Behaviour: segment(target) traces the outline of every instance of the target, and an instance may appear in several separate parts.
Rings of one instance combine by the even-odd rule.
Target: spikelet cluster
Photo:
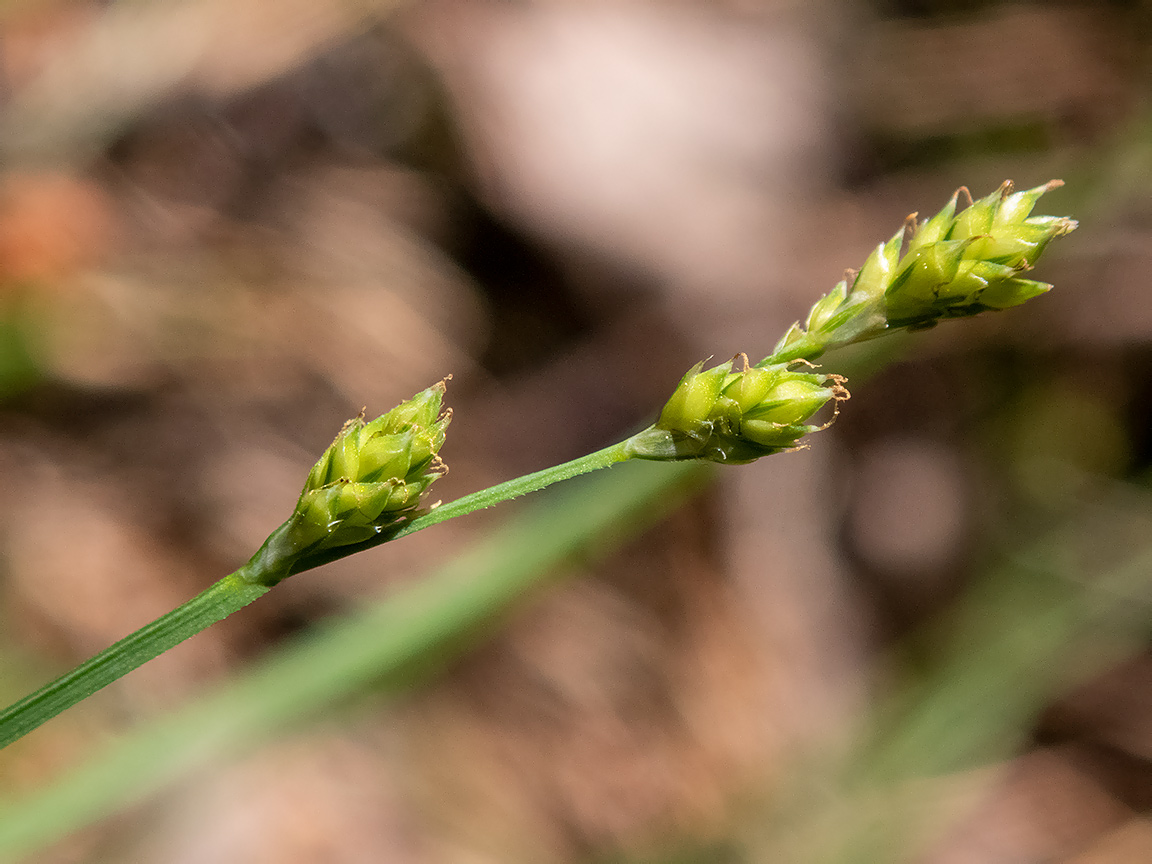
[[[443,381],[367,423],[362,416],[347,422],[309,474],[291,521],[294,542],[301,551],[315,551],[360,542],[379,534],[384,528],[414,513],[430,484],[448,471],[438,455],[452,413],[441,409],[445,385]]]
[[[1077,223],[1070,218],[1030,215],[1040,197],[1063,183],[1055,180],[1026,191],[1014,191],[1010,180],[986,197],[973,202],[963,186],[940,212],[920,223],[914,213],[891,239],[878,245],[858,272],[851,273],[813,306],[803,327],[797,321],[777,344],[772,355],[751,368],[744,355],[741,369],[728,363],[705,370],[700,362],[685,375],[655,424],[627,441],[630,456],[659,460],[703,459],[726,463],[741,463],[798,446],[800,438],[821,428],[807,421],[829,401],[847,398],[843,377],[796,369],[796,362],[809,363],[828,349],[872,338],[897,329],[930,327],[942,319],[964,317],[1019,305],[1052,287],[1025,277],[1051,240],[1075,230]],[[957,210],[962,197],[967,205]]]
[[[704,459],[722,463],[739,464],[796,447],[801,437],[820,428],[806,422],[829,401],[848,398],[840,376],[816,374],[791,368],[794,364],[749,365],[746,355],[740,355],[733,361],[706,370],[700,362],[685,375],[653,426],[628,440],[629,454],[639,458],[662,460]]]
[[[965,187],[958,190],[940,212],[920,223],[914,214],[888,242],[879,244],[859,271],[851,274],[813,307],[803,327],[796,322],[775,347],[775,359],[818,356],[822,351],[903,327],[924,328],[946,318],[963,317],[1016,306],[1051,289],[1051,285],[1025,278],[1051,240],[1073,231],[1078,224],[1070,218],[1030,215],[1041,195],[1064,184],[1057,179],[1032,189],[1014,192],[1010,180],[988,196],[972,202]],[[957,209],[961,199],[967,199],[967,206]]]

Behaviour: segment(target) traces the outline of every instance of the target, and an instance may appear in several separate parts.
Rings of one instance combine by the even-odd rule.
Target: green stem
[[[543,501],[532,502],[492,531],[484,533],[448,561],[386,597],[322,623],[259,658],[237,676],[205,689],[192,704],[148,719],[45,786],[0,800],[0,861],[47,860],[36,851],[91,822],[139,802],[209,764],[236,755],[310,718],[340,719],[347,714],[347,700],[359,693],[392,698],[450,667],[451,662],[497,632],[497,626],[517,603],[555,578],[577,575],[583,568],[563,568],[574,556],[585,565],[637,534],[698,490],[711,473],[701,464],[657,464],[632,459],[632,464],[568,485]]]
[[[626,442],[619,442],[608,447],[568,462],[522,476],[465,496],[435,509],[411,522],[393,536],[403,536],[441,522],[504,502],[542,489],[550,485],[623,462],[631,458],[625,447]]]
[[[349,555],[413,533],[436,524],[486,508],[542,489],[553,484],[632,459],[623,441],[571,461],[522,476],[473,493],[439,506],[427,513],[355,546],[332,549],[301,558],[290,570],[290,575],[314,568]]]
[[[328,550],[300,559],[286,573],[277,552],[266,543],[250,562],[169,613],[151,622],[0,713],[0,748],[12,742],[141,665],[259,598],[285,575],[310,569],[450,519],[518,497],[562,481],[627,460],[629,456],[622,442],[586,456],[506,482],[460,498],[362,544]]]
[[[6,746],[53,717],[150,660],[255,600],[270,589],[251,581],[247,564],[180,606],[134,632],[0,713],[0,747]]]

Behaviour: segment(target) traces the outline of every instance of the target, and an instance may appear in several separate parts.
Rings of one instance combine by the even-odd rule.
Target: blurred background
[[[432,491],[444,500],[591,451],[649,422],[686,368],[705,356],[766,355],[785,328],[915,210],[930,216],[961,183],[984,195],[1009,177],[1025,188],[1063,177],[1037,211],[1080,218],[1081,230],[1051,247],[1037,274],[1058,290],[1022,308],[826,359],[825,370],[849,373],[853,400],[808,450],[718,472],[709,489],[672,517],[523,607],[480,647],[385,710],[331,711],[326,723],[273,738],[35,856],[39,862],[514,862],[862,862],[1127,864],[1152,858],[1152,656],[1147,652],[1152,578],[1152,411],[1152,3],[948,0],[426,0],[153,0],[147,3],[23,0],[0,9],[0,692],[9,702],[185,599],[242,563],[290,512],[309,465],[361,405],[376,414],[450,373],[449,473]],[[0,754],[0,795],[17,796],[67,772],[110,739],[187,700],[314,624],[408,583],[504,518],[497,511],[466,518],[294,579]]]

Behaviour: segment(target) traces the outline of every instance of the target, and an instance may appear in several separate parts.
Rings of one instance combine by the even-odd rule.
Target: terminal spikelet
[[[1031,189],[1016,192],[1010,180],[986,197],[973,201],[963,186],[936,215],[921,222],[912,214],[898,233],[876,247],[858,272],[848,271],[847,277],[813,307],[803,327],[797,321],[777,344],[771,360],[814,359],[827,350],[903,328],[919,329],[932,326],[942,319],[964,317],[1019,305],[1049,290],[1051,285],[1025,278],[1051,240],[1069,233],[1078,226],[1075,220],[1065,217],[1030,215],[1042,195],[1063,185],[1062,181],[1054,180]],[[958,209],[962,199],[968,203]]]

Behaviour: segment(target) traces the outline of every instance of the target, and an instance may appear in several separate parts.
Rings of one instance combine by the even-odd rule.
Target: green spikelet
[[[721,463],[738,464],[797,447],[801,437],[822,427],[805,423],[829,401],[848,398],[840,377],[794,370],[789,363],[749,366],[747,357],[741,354],[733,361],[705,370],[700,362],[685,375],[653,426],[628,440],[628,452],[633,457],[657,460],[705,459]],[[735,362],[741,361],[739,369],[732,369]]]
[[[662,460],[701,459],[727,463],[748,462],[765,455],[795,448],[803,436],[820,428],[807,422],[827,402],[847,398],[841,377],[800,370],[793,365],[816,359],[829,349],[870,339],[901,328],[928,328],[944,318],[964,317],[1018,305],[1049,290],[1051,285],[1022,277],[1032,268],[1050,241],[1074,230],[1078,224],[1068,217],[1030,216],[1041,195],[1063,184],[1057,180],[1017,193],[1009,180],[988,196],[973,202],[966,188],[960,188],[937,214],[920,223],[912,213],[902,229],[875,248],[858,272],[852,272],[813,306],[803,324],[794,323],[776,345],[772,355],[752,368],[743,354],[743,368],[733,369],[731,363],[707,369],[700,362],[686,374],[653,425],[626,442],[630,456]],[[968,205],[957,209],[962,196]]]
[[[298,520],[297,538],[309,552],[363,541],[416,510],[426,489],[447,470],[437,454],[444,440],[451,413],[440,409],[446,385],[441,381],[367,424],[362,416],[348,421],[310,473],[295,510],[294,519]]]
[[[963,317],[1018,305],[1048,290],[1052,286],[1019,277],[1034,266],[1050,241],[1074,230],[1078,223],[1066,217],[1029,216],[1041,195],[1063,184],[1058,180],[1016,193],[1008,180],[998,190],[955,213],[956,196],[940,213],[914,229],[907,252],[896,267],[894,276],[884,293],[885,314],[890,328],[905,326],[928,326],[943,318]]]
[[[368,423],[361,416],[346,422],[333,442],[311,469],[292,516],[272,534],[253,559],[261,559],[262,582],[271,585],[287,576],[304,558],[368,541],[419,513],[420,502],[431,483],[448,472],[438,454],[451,418],[451,410],[441,410],[445,386],[443,380]]]
[[[920,223],[912,213],[902,230],[875,248],[858,272],[852,272],[812,308],[803,327],[796,322],[775,347],[773,362],[816,358],[829,349],[869,339],[897,329],[930,327],[944,318],[966,317],[986,311],[1010,308],[1047,291],[1051,286],[1021,276],[1033,268],[1050,241],[1074,230],[1078,224],[1070,218],[1030,215],[1042,195],[1064,184],[1055,180],[1032,189],[1014,192],[1010,180],[988,196],[972,202],[966,188],[959,189],[938,213]],[[958,210],[961,197],[969,203]]]

